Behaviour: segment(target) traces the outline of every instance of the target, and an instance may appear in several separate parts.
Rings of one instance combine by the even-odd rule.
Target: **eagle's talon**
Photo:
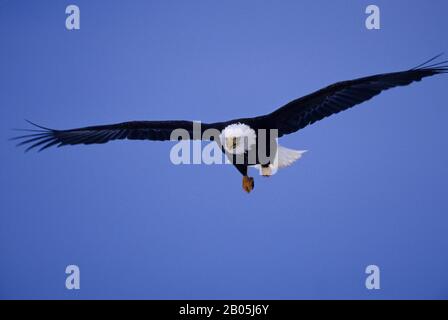
[[[252,177],[244,176],[243,177],[243,189],[248,193],[250,193],[254,188],[254,179]]]

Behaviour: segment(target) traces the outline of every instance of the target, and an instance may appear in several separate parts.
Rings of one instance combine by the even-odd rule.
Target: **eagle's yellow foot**
[[[250,193],[254,188],[254,179],[252,177],[244,176],[243,175],[243,180],[242,185],[244,190],[248,193]]]

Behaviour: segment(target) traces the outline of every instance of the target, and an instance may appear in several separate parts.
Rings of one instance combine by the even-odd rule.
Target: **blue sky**
[[[282,139],[283,146],[310,150],[300,161],[269,179],[261,179],[255,171],[255,191],[248,196],[241,189],[241,175],[230,165],[172,165],[168,155],[173,143],[122,141],[99,146],[79,146],[26,154],[7,139],[15,134],[10,128],[27,126],[23,118],[58,129],[131,120],[174,119],[213,121],[265,114],[289,101],[337,81],[413,67],[440,52],[448,50],[446,17],[447,1],[219,1],[4,1],[0,2],[0,127],[1,177],[0,192],[0,298],[64,299],[95,298],[195,299],[309,299],[448,298],[448,204],[445,197],[448,186],[446,123],[448,112],[446,101],[447,77],[431,78],[409,87],[392,90],[360,106],[320,122]],[[369,31],[364,26],[366,6],[373,3],[381,8],[381,30]],[[81,9],[81,30],[65,30],[65,6],[74,3]],[[72,263],[81,269],[81,290],[65,289],[65,268]],[[381,290],[365,289],[365,268],[372,263],[381,269]]]

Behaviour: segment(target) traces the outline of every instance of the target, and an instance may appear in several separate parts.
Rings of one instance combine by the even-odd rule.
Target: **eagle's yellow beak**
[[[236,147],[238,143],[239,139],[238,137],[229,137],[227,138],[226,139],[226,145],[228,150],[234,150]]]

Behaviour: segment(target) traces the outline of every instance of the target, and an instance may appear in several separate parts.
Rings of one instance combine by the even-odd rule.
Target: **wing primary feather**
[[[25,151],[26,152],[27,152],[33,149],[38,146],[48,142],[54,139],[54,137],[49,137],[49,138],[39,141],[32,145],[28,147]]]
[[[440,66],[444,64],[448,63],[448,60],[444,60],[446,61],[442,61],[431,65],[425,66],[421,68],[420,69],[422,70],[434,68],[438,66]]]
[[[23,139],[32,138],[30,137],[45,136],[49,134],[47,133],[41,133],[37,134],[31,134],[25,135],[9,138],[10,141],[13,141]]]
[[[31,129],[15,128],[10,129],[14,131],[30,132],[39,132],[43,133],[44,132],[48,132],[48,130],[36,129]]]
[[[55,130],[45,127],[39,125],[34,123],[29,120],[25,119],[25,121],[34,126],[40,128],[44,130],[51,131],[55,131]]]
[[[61,143],[56,139],[52,140],[54,141],[50,141],[50,142],[39,149],[38,152],[40,152],[56,144]]]
[[[443,55],[444,55],[444,52],[440,53],[427,61],[411,69],[412,70],[416,70],[430,63]]]
[[[42,141],[40,140],[45,139],[49,137],[48,135],[45,136],[35,137],[31,139],[28,139],[17,144],[18,147],[27,144],[31,143],[35,141]]]

